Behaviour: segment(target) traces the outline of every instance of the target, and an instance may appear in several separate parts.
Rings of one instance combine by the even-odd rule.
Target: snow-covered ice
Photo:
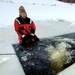
[[[58,74],[59,75],[74,75],[75,73],[75,64],[72,65],[68,68]]]
[[[0,75],[25,75],[21,66],[20,61],[19,63],[18,59],[16,55],[0,55]],[[2,62],[2,63],[1,64],[1,62]]]
[[[13,22],[15,18],[19,15],[18,10],[19,6],[22,5],[24,6],[27,12],[28,16],[34,20],[40,20],[38,21],[45,20],[58,20],[59,22],[59,20],[63,21],[67,21],[74,22],[75,20],[75,14],[74,16],[75,10],[75,5],[73,4],[68,4],[54,0],[39,0],[41,1],[36,0],[32,0],[32,1],[29,0],[25,1],[27,0],[22,1],[18,0],[19,1],[13,0],[11,0],[13,3],[10,2],[10,0],[9,1],[9,3],[7,2],[0,2],[0,11],[1,9],[0,14],[1,12],[0,19],[0,26],[6,25],[5,26],[9,25],[13,25]],[[9,0],[4,0],[4,1],[8,1]]]
[[[35,23],[37,28],[36,33],[39,38],[50,37],[56,36],[58,35],[70,33],[75,32],[75,4],[67,3],[60,2],[55,0],[39,0],[41,1],[35,0],[17,0],[19,1],[15,0],[0,0],[0,54],[8,53],[12,53],[16,54],[15,53],[12,46],[13,43],[18,43],[16,31],[15,33],[14,28],[14,19],[19,16],[18,10],[19,6],[23,5],[25,8],[27,12],[28,17],[30,17]],[[2,72],[0,72],[1,75],[5,75],[1,73],[4,72],[5,71],[3,67],[3,69]],[[10,56],[9,55],[10,60],[13,59],[11,58],[10,57],[12,57],[12,56]],[[10,74],[6,74],[8,75],[12,74],[12,71]],[[8,66],[10,67],[9,64]],[[5,57],[4,55],[3,57]],[[1,70],[1,66],[0,68]],[[22,73],[21,75],[23,75]],[[16,56],[13,56],[14,57]],[[17,62],[18,64],[18,61]]]

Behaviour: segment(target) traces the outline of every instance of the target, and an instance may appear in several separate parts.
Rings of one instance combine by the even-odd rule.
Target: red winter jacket
[[[15,19],[14,23],[15,31],[17,32],[18,36],[19,42],[22,43],[22,38],[21,40],[22,36],[23,35],[27,35],[32,33],[35,34],[35,32],[36,28],[34,23],[31,19],[27,17],[24,19],[21,17],[19,17]]]

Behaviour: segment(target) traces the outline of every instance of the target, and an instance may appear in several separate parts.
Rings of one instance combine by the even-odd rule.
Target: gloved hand
[[[25,35],[22,35],[22,38],[25,38]]]
[[[32,32],[30,35],[34,36],[34,34]]]

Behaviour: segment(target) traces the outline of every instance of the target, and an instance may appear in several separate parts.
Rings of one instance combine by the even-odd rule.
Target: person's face
[[[26,18],[27,17],[26,13],[20,13],[20,15],[22,18]]]

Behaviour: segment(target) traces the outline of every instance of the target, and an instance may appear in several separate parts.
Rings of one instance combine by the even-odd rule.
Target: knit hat
[[[20,6],[19,9],[19,13],[26,13],[26,12],[23,6]]]

